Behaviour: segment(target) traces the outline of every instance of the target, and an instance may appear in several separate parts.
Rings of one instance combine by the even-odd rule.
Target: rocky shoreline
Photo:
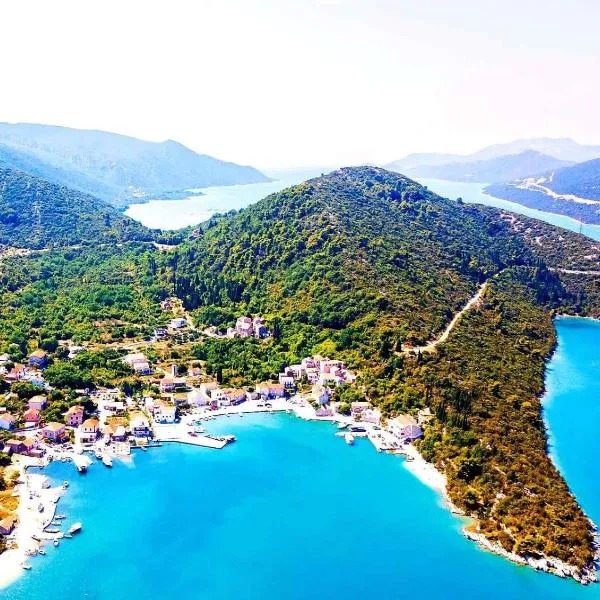
[[[580,568],[569,564],[557,558],[543,555],[541,557],[523,556],[506,550],[499,544],[492,542],[482,534],[465,529],[463,532],[467,538],[475,542],[485,549],[501,556],[517,564],[531,567],[537,570],[542,571],[556,575],[562,578],[570,577],[584,585],[598,582],[595,564],[588,565],[584,568]]]

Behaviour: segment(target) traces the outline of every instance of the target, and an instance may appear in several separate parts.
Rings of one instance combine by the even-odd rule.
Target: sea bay
[[[334,436],[335,426],[325,423],[304,422],[288,414],[224,418],[207,424],[213,433],[234,433],[239,441],[220,452],[173,444],[134,454],[131,463],[116,462],[110,471],[97,462],[84,477],[76,474],[71,464],[53,463],[45,472],[58,483],[67,478],[71,484],[58,509],[84,524],[83,534],[32,560],[33,569],[1,593],[8,600],[45,598],[48,589],[60,589],[65,596],[104,599],[181,596],[214,599],[238,597],[250,599],[279,598],[402,598],[416,589],[421,597],[600,599],[600,585],[586,586],[516,565],[484,551],[460,535],[464,521],[451,515],[438,496],[404,468],[404,459],[376,452],[365,439],[350,447]],[[551,433],[552,453],[590,518],[600,522],[600,500],[597,427],[600,417],[598,370],[600,363],[600,323],[581,319],[557,319],[559,346],[548,368],[545,414]],[[573,414],[587,415],[578,422],[577,435],[573,435]]]
[[[194,225],[206,220],[214,214],[245,208],[270,194],[332,170],[328,168],[315,168],[301,169],[283,169],[266,172],[273,180],[266,183],[214,187],[197,190],[203,194],[177,200],[152,200],[148,202],[129,206],[125,214],[149,227],[172,230]],[[565,216],[532,209],[522,205],[485,194],[483,190],[487,184],[458,182],[435,179],[418,178],[417,181],[439,195],[455,200],[460,197],[467,203],[483,204],[539,219],[545,222],[573,231],[582,233],[595,240],[600,240],[600,226],[584,224]]]

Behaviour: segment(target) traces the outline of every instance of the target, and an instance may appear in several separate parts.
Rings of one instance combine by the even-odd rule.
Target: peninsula
[[[537,221],[485,207],[465,205],[441,198],[408,178],[378,168],[362,167],[339,170],[275,194],[240,212],[210,220],[176,245],[166,246],[132,238],[118,244],[91,244],[28,254],[5,252],[0,307],[0,351],[6,354],[4,381],[8,429],[18,429],[33,416],[46,453],[65,438],[82,445],[106,438],[130,448],[132,438],[195,440],[199,435],[187,419],[202,404],[202,411],[219,411],[237,403],[267,403],[271,399],[300,396],[316,417],[372,423],[364,428],[371,437],[392,435],[381,448],[392,450],[408,440],[439,473],[451,504],[474,519],[467,534],[488,548],[518,562],[585,582],[595,580],[593,527],[549,457],[540,404],[545,365],[556,343],[552,317],[559,313],[600,316],[600,251],[592,240]],[[195,435],[171,428],[182,421]],[[9,431],[10,438],[32,437],[26,432]],[[28,404],[39,395],[45,397],[39,408]]]

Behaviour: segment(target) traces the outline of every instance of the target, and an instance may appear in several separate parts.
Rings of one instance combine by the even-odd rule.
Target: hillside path
[[[445,342],[448,338],[451,332],[460,319],[463,314],[471,309],[475,305],[479,303],[488,285],[488,281],[485,281],[479,288],[477,292],[453,318],[439,337],[423,346],[406,348],[399,352],[397,352],[398,355],[402,355],[424,353],[432,353],[438,345]]]

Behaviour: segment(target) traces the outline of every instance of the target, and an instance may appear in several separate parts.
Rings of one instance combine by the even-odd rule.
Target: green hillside
[[[146,201],[153,197],[186,197],[188,188],[263,182],[268,181],[267,177],[254,168],[220,160],[207,155],[201,155],[174,141],[151,142],[104,131],[82,130],[56,126],[21,123],[16,124],[0,123],[0,167],[19,169],[57,184],[93,195],[117,206]]]
[[[152,235],[150,231],[135,221],[125,216],[111,206],[92,196],[61,186],[46,181],[17,170],[0,168],[0,244],[8,246],[37,249],[87,243],[97,243],[120,242],[131,240],[152,240]]]
[[[23,354],[38,344],[53,349],[61,339],[112,343],[145,334],[164,317],[158,303],[168,295],[178,295],[198,325],[225,325],[248,312],[265,316],[274,336],[263,343],[253,340],[209,340],[187,344],[184,355],[201,361],[208,374],[218,374],[226,384],[240,385],[275,376],[281,367],[314,352],[342,357],[360,376],[356,387],[338,392],[342,400],[368,398],[387,417],[429,406],[436,417],[420,446],[423,455],[445,473],[452,502],[476,518],[473,528],[490,540],[522,556],[546,556],[561,559],[585,573],[593,559],[591,526],[546,452],[546,437],[540,406],[545,364],[556,342],[551,317],[557,312],[600,315],[600,282],[592,275],[573,276],[573,270],[600,271],[595,242],[549,225],[489,208],[444,200],[407,178],[373,167],[343,169],[277,193],[240,212],[208,221],[198,238],[163,253],[148,245],[76,249],[5,260],[1,271],[0,350]],[[446,341],[430,353],[409,354],[405,348],[426,343],[438,336],[483,282],[487,282],[481,301],[462,317]],[[181,358],[181,347],[168,350],[173,358]]]

